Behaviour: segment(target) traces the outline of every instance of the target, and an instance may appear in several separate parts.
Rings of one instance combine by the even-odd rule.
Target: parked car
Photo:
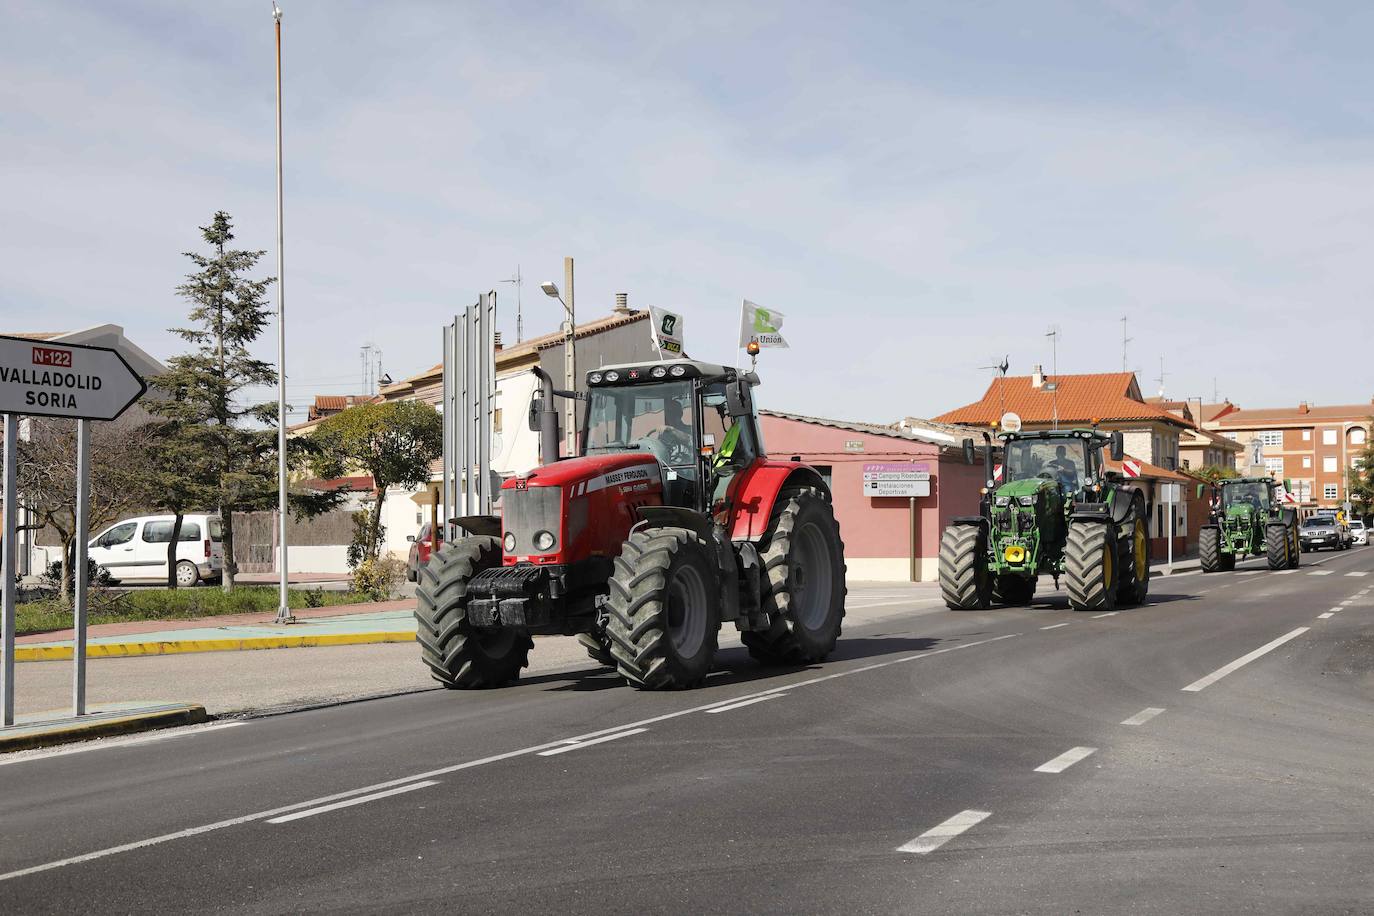
[[[1352,519],[1349,523],[1353,545],[1363,546],[1367,545],[1368,537],[1368,532],[1365,523],[1359,519]]]
[[[418,569],[429,561],[433,545],[433,533],[431,524],[425,524],[420,529],[417,535],[408,536],[407,540],[411,543],[408,556],[406,574],[408,581],[415,582],[418,578]]]
[[[1350,526],[1333,515],[1315,515],[1305,519],[1299,530],[1301,549],[1305,551],[1327,548],[1341,550],[1349,548],[1352,543]]]
[[[88,556],[97,566],[106,571],[113,582],[146,580],[166,582],[168,572],[168,548],[175,520],[174,515],[156,515],[121,520],[108,528],[88,543]],[[223,550],[221,520],[217,515],[187,514],[183,518],[176,554],[176,581],[179,586],[192,586],[201,581],[219,579],[223,572]]]

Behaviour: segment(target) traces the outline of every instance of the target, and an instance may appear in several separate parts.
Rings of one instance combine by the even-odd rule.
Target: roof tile
[[[1023,422],[1035,424],[1051,422],[1056,416],[1061,424],[1070,424],[1132,420],[1162,421],[1178,425],[1189,425],[1182,418],[1140,398],[1133,372],[1063,375],[1046,380],[1057,382],[1057,391],[1033,387],[1031,376],[1011,376],[993,381],[980,401],[935,417],[936,422],[985,426],[992,426],[1006,410],[1018,414]]]

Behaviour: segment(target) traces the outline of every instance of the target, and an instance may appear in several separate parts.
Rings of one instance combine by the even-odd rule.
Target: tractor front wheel
[[[1270,570],[1279,570],[1291,567],[1291,557],[1289,552],[1291,548],[1291,540],[1288,527],[1282,524],[1274,524],[1266,526],[1265,539],[1266,556]]]
[[[992,590],[988,566],[986,539],[983,527],[976,525],[957,525],[946,528],[941,539],[938,566],[939,579],[942,596],[948,608],[956,611],[988,608]]]
[[[1230,571],[1234,569],[1235,557],[1233,553],[1224,552],[1222,548],[1221,529],[1215,526],[1207,526],[1200,529],[1199,540],[1199,556],[1202,569],[1204,573],[1209,573],[1223,571]]]
[[[1116,533],[1112,524],[1098,522],[1076,521],[1071,524],[1065,549],[1065,563],[1066,583],[1070,605],[1075,610],[1113,610],[1116,604],[1117,566]]]
[[[467,619],[468,584],[475,574],[500,563],[501,554],[496,537],[475,536],[444,544],[419,571],[416,595],[417,640],[421,647],[422,659],[438,682],[450,690],[496,687],[517,679],[521,670],[528,665],[528,653],[534,644],[526,631],[515,628],[481,628],[472,626]]]
[[[766,538],[760,553],[765,579],[761,604],[771,620],[767,630],[741,633],[741,639],[754,659],[764,664],[793,665],[822,661],[834,648],[842,630],[847,591],[844,546],[830,503],[818,489],[790,489],[779,494]]]
[[[719,579],[709,545],[693,532],[677,528],[658,528],[632,533],[615,560],[609,595],[606,632],[611,655],[622,678],[639,689],[683,689],[699,685],[709,674],[718,642],[719,618]]]

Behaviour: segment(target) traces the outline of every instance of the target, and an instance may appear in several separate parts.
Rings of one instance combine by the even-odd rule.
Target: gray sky
[[[1222,394],[1248,407],[1368,400],[1369,276],[1374,260],[1374,128],[1368,65],[1374,7],[1357,3],[897,3],[891,4],[361,3],[285,0],[289,397],[302,409],[313,393],[350,393],[360,387],[359,347],[374,341],[395,379],[437,362],[440,323],[483,289],[498,288],[507,338],[514,339],[514,288],[498,282],[523,267],[527,336],[555,329],[559,308],[536,285],[560,277],[563,254],[577,257],[579,313],[606,314],[616,291],[685,313],[688,352],[703,359],[734,361],[740,297],[784,311],[791,350],[764,353],[764,406],[859,420],[934,414],[978,398],[1003,353],[1018,375],[1052,359],[1046,329],[1059,325],[1061,372],[1120,370],[1122,315],[1130,315],[1128,364],[1152,394],[1163,355],[1171,396]],[[4,2],[0,35],[0,328],[62,330],[112,320],[154,356],[172,356],[186,307],[173,292],[213,210],[231,212],[243,247],[268,249],[263,273],[274,271],[273,78],[270,3]]]

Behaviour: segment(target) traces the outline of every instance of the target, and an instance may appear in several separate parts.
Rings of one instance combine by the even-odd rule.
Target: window
[[[1352,445],[1360,445],[1366,443],[1366,430],[1362,427],[1355,427],[1350,430],[1349,436],[1349,440]]]
[[[220,543],[222,540],[222,520],[218,517],[211,517],[208,523],[210,539],[215,543]]]
[[[1334,456],[1323,456],[1322,461],[1322,472],[1333,473],[1337,470],[1337,458]]]
[[[1234,432],[1227,432],[1222,434],[1227,438],[1233,441],[1238,441],[1238,433]]]
[[[1282,447],[1283,441],[1282,431],[1273,430],[1269,431],[1264,431],[1260,432],[1259,437],[1265,447],[1272,447],[1277,448]]]
[[[1267,474],[1278,477],[1282,477],[1284,470],[1284,459],[1280,457],[1264,458],[1264,466]]]
[[[1305,469],[1310,469],[1312,466],[1312,459],[1310,455],[1306,455],[1302,457],[1302,467]]]
[[[136,522],[128,522],[116,526],[108,530],[100,539],[100,543],[104,546],[114,546],[132,541],[138,526]]]
[[[1338,498],[1338,488],[1336,484],[1325,484],[1323,488],[1323,497],[1328,500],[1333,500]]]
[[[1310,429],[1303,429],[1302,432],[1302,441],[1311,441],[1312,430]]]
[[[145,543],[169,543],[175,522],[168,520],[166,521],[148,521],[144,526],[141,538]],[[200,540],[200,526],[196,523],[183,520],[182,526],[179,536],[179,542],[194,542]]]
[[[1337,438],[1336,436],[1337,432],[1334,428],[1327,428],[1322,430],[1322,444],[1327,445],[1332,445],[1336,444]]]

